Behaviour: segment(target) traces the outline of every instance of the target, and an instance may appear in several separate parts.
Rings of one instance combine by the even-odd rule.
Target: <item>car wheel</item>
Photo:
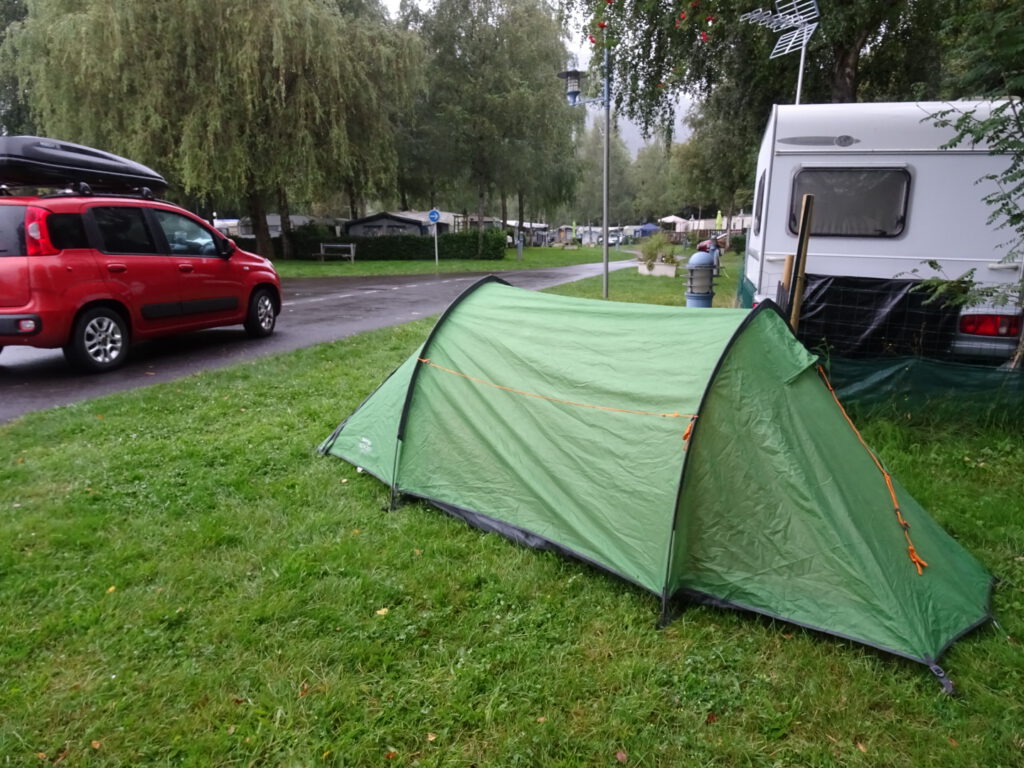
[[[259,288],[251,296],[246,320],[244,326],[248,334],[254,338],[267,337],[273,333],[276,323],[276,317],[275,306],[271,291],[266,288]]]
[[[70,363],[81,369],[92,372],[101,372],[111,370],[121,365],[127,357],[129,346],[127,326],[122,316],[115,310],[108,307],[97,307],[82,314],[75,323],[69,343],[63,348],[64,355]]]

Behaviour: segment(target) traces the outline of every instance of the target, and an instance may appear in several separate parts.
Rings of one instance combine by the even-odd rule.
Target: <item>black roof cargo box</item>
[[[133,192],[145,187],[158,194],[166,190],[167,182],[163,177],[147,167],[125,158],[92,148],[64,141],[32,136],[0,137],[0,183],[16,186],[60,187],[85,183],[95,192]]]

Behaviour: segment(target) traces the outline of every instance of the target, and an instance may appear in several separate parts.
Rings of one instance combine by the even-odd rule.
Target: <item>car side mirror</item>
[[[229,258],[238,249],[236,244],[231,238],[226,238],[221,241],[221,255],[226,258]]]

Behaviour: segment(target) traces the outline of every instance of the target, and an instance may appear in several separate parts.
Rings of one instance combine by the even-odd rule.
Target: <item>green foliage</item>
[[[939,123],[953,126],[957,133],[947,147],[951,148],[966,143],[986,145],[990,152],[1007,157],[1007,166],[1003,171],[984,177],[996,184],[996,189],[984,198],[991,210],[989,223],[1008,231],[1009,238],[1002,261],[1012,262],[1024,259],[1024,209],[1021,202],[1024,197],[1024,114],[1021,100],[1024,96],[1024,45],[1024,4],[1010,0],[985,0],[960,18],[965,28],[959,53],[958,87],[967,93],[982,93],[993,100],[983,109],[959,110],[953,106],[933,116]],[[973,270],[951,280],[944,278],[926,281],[925,287],[938,297],[952,298],[962,305],[988,304],[1021,306],[1024,301],[1024,274],[1014,283],[995,286],[976,283]],[[1024,363],[1024,332],[1010,365],[1016,369]]]
[[[578,138],[578,151],[580,174],[576,184],[576,193],[570,215],[578,222],[601,223],[603,212],[604,137],[602,122],[600,126],[595,124]],[[609,226],[634,221],[633,200],[633,185],[634,175],[630,173],[631,159],[627,148],[613,124],[609,149]]]
[[[425,130],[420,147],[410,148],[410,157],[427,158],[435,178],[418,181],[432,190],[435,179],[457,182],[471,200],[463,201],[482,214],[487,195],[521,193],[534,196],[535,205],[566,197],[574,174],[570,142],[573,127],[580,118],[565,105],[558,79],[554,77],[567,59],[558,24],[547,6],[535,0],[442,0],[416,22],[427,51],[428,78],[412,120]]]
[[[33,134],[34,130],[29,114],[29,110],[17,80],[13,73],[9,57],[3,54],[3,44],[8,32],[16,22],[22,21],[28,12],[25,0],[6,0],[0,6],[0,135]]]
[[[11,31],[4,45],[41,130],[47,134],[115,151],[157,168],[188,193],[244,198],[288,189],[295,198],[308,199],[355,176],[370,189],[393,173],[394,155],[389,107],[402,99],[402,42],[374,21],[343,16],[337,8],[318,0],[283,0],[265,5],[243,0],[224,0],[213,4],[200,0],[169,4],[155,0],[40,0],[29,5],[28,17]]]
[[[656,263],[677,264],[676,250],[667,233],[658,232],[640,241],[641,260],[649,269]]]
[[[301,227],[294,232],[292,238],[294,259],[300,260],[320,261],[320,243],[352,243],[356,245],[356,257],[358,261],[435,261],[434,240],[433,236],[405,235],[393,235],[378,237],[335,236],[331,230],[320,227]],[[443,234],[438,237],[438,249],[446,260],[502,260],[505,255],[505,235],[503,231],[488,230],[483,233],[483,251],[478,253],[479,237],[477,231]],[[242,249],[251,250],[255,248],[256,242],[254,238],[237,238],[236,242]],[[275,257],[281,258],[281,238],[274,238]],[[327,260],[340,260],[346,257],[333,252],[323,258]]]
[[[633,190],[633,214],[632,221],[652,221],[681,209],[683,203],[673,192],[671,181],[672,167],[670,161],[671,147],[663,140],[659,140],[639,150],[636,161],[629,168],[630,185]]]

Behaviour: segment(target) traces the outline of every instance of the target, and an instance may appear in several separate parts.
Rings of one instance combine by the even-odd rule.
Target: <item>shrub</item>
[[[297,260],[320,260],[320,242],[356,244],[356,259],[364,261],[434,260],[434,240],[432,236],[409,235],[397,235],[374,237],[336,236],[331,228],[320,225],[306,225],[291,232],[293,257]],[[445,260],[455,259],[466,260],[472,259],[499,260],[504,259],[505,233],[499,230],[486,230],[483,237],[482,252],[478,253],[478,233],[474,231],[444,234],[438,237],[438,251]],[[236,242],[240,248],[251,251],[256,249],[256,238],[236,238]],[[281,259],[281,237],[272,239],[276,259]],[[346,257],[340,253],[330,253],[324,256],[324,260],[339,260]]]
[[[655,263],[676,264],[675,246],[671,241],[667,233],[658,232],[640,242],[641,260],[648,268],[652,267]]]

